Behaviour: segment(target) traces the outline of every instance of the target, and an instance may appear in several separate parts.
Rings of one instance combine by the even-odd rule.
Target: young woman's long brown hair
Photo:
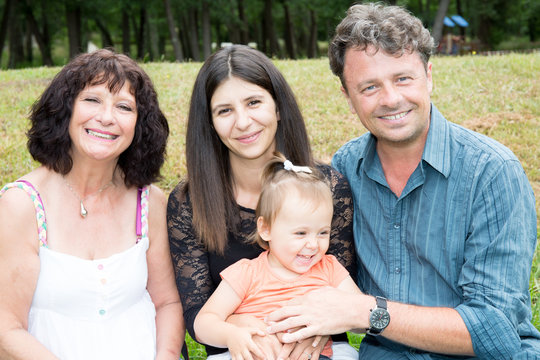
[[[213,127],[210,104],[213,93],[222,82],[233,76],[254,84],[268,91],[276,102],[276,108],[280,115],[276,135],[276,149],[297,165],[313,166],[313,159],[305,124],[293,92],[275,65],[261,52],[244,45],[234,45],[219,50],[205,61],[196,79],[192,94],[187,127],[186,144],[187,179],[183,192],[189,194],[193,210],[193,225],[197,234],[204,242],[208,250],[222,254],[226,246],[228,229],[235,225],[231,220],[237,210],[234,195],[228,148],[222,143]]]

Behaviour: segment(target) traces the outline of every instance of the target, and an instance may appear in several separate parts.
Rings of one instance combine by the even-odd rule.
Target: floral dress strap
[[[34,187],[31,183],[25,180],[18,180],[15,182],[9,183],[4,186],[0,191],[0,198],[9,188],[18,188],[24,190],[30,197],[34,204],[36,212],[36,217],[38,228],[38,237],[40,246],[48,247],[46,236],[47,226],[46,218],[43,203],[39,193]]]
[[[137,238],[137,243],[143,238],[148,237],[148,206],[149,186],[147,186],[138,189],[137,206],[136,230]]]

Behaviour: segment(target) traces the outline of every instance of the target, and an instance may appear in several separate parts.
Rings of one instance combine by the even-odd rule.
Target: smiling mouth
[[[106,134],[98,132],[93,131],[89,129],[85,129],[88,134],[101,139],[112,140],[116,139],[119,136],[114,135]]]
[[[316,255],[297,255],[298,258],[303,262],[307,262],[311,261],[311,259]]]
[[[384,116],[380,116],[381,119],[388,120],[398,120],[406,116],[410,113],[411,110],[403,112],[394,115]]]
[[[250,142],[254,140],[260,135],[261,131],[259,131],[250,135],[237,138],[238,141],[243,142]]]

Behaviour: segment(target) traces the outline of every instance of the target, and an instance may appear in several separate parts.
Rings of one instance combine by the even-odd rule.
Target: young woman
[[[178,359],[185,332],[180,301],[175,285],[167,238],[166,215],[166,198],[161,190],[152,184],[159,176],[169,131],[166,119],[159,108],[156,93],[148,76],[132,59],[106,50],[77,56],[59,72],[32,108],[28,146],[32,157],[42,165],[0,191],[0,287],[4,289],[0,298],[0,359],[141,359]]]
[[[205,61],[194,84],[187,127],[186,144],[187,177],[170,194],[167,212],[170,244],[175,268],[177,285],[183,304],[186,326],[193,339],[199,340],[193,326],[196,315],[221,281],[219,272],[242,258],[253,259],[263,251],[248,239],[256,227],[255,209],[261,190],[261,173],[276,149],[297,165],[315,166],[304,122],[293,93],[280,72],[264,54],[246,46],[234,45],[219,50]],[[355,276],[355,257],[352,229],[353,206],[349,186],[342,176],[327,165],[317,164],[317,168],[325,175],[331,185],[334,201],[334,213],[329,251]],[[293,359],[310,356],[321,349],[312,347],[308,341],[291,348],[282,349],[281,343],[273,336],[255,337],[270,358],[281,354],[286,358],[291,350]],[[252,321],[263,329],[267,326],[258,320],[239,315],[230,321]],[[225,350],[206,346],[208,355],[221,353]],[[340,341],[347,341],[346,334],[342,334]]]
[[[251,352],[259,358],[264,358],[264,353],[252,340],[253,333],[264,337],[264,332],[257,328],[236,326],[225,321],[231,314],[250,314],[262,320],[271,312],[279,308],[295,297],[304,295],[313,290],[328,286],[354,293],[360,292],[346,269],[331,255],[325,254],[328,249],[333,211],[333,198],[326,179],[314,168],[295,166],[278,153],[267,166],[263,174],[263,187],[256,210],[257,232],[254,237],[256,241],[265,251],[255,259],[243,259],[228,267],[220,274],[223,280],[198,314],[194,326],[200,339],[206,343],[230,349],[222,359],[252,360]],[[349,360],[358,360],[358,353],[347,346],[334,345],[328,340],[319,358]]]

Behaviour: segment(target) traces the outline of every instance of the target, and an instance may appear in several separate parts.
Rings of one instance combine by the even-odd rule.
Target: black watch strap
[[[380,335],[384,329],[388,326],[390,319],[387,309],[387,300],[383,297],[377,296],[375,297],[376,303],[376,307],[371,310],[370,317],[370,327],[367,331],[367,334],[371,335],[376,336]],[[373,326],[372,321],[372,315],[375,319],[380,317],[385,318],[384,324],[378,324],[384,327],[377,327],[377,325]]]
[[[386,298],[380,297],[381,296],[376,296],[376,304],[378,308],[383,308],[381,309],[387,310],[387,302]]]

